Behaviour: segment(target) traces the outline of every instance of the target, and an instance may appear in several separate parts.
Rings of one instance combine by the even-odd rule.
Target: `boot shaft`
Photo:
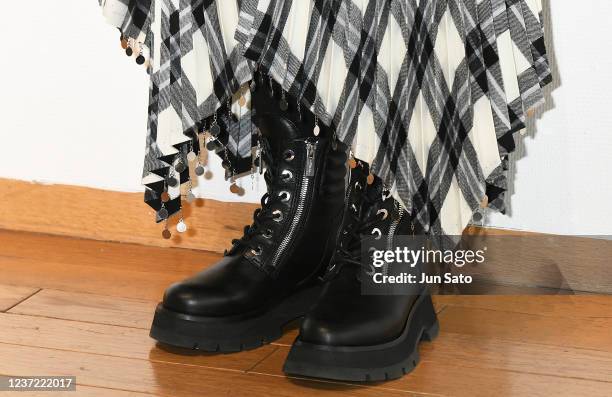
[[[339,241],[339,245],[347,247],[353,242],[349,241],[358,237],[350,235],[350,231],[371,219],[370,225],[359,233],[360,238],[371,237],[378,239],[387,239],[390,243],[394,236],[401,234],[412,234],[414,230],[410,216],[400,203],[392,197],[389,189],[385,188],[381,179],[369,173],[369,165],[357,159],[349,159],[350,169],[350,176],[343,222],[343,237]]]
[[[274,214],[274,220],[265,224],[265,232],[254,237],[254,248],[245,252],[245,257],[271,275],[290,285],[308,281],[319,275],[327,265],[332,256],[344,208],[346,164],[346,146],[334,141],[333,131],[328,127],[317,123],[313,114],[282,94],[280,87],[276,83],[259,84],[251,97],[255,114],[255,120],[262,149],[261,157],[266,169],[265,177],[268,189],[267,200],[261,204],[272,207],[265,210]]]

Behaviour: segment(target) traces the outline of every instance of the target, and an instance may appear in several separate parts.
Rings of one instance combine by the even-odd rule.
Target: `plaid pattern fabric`
[[[99,3],[103,10],[103,13],[109,23],[118,28],[128,37],[135,38],[139,43],[144,43],[147,38],[147,34],[150,28],[151,18],[150,19],[151,0],[141,0],[137,1],[129,0],[99,0]]]
[[[523,129],[526,112],[543,101],[542,87],[551,81],[543,37],[540,0],[344,0],[340,1],[244,0],[236,37],[245,47],[245,56],[256,62],[292,96],[315,112],[326,123],[334,126],[339,138],[351,145],[356,156],[372,164],[372,171],[382,178],[420,226],[436,235],[460,234],[487,193],[490,206],[503,211],[503,193],[505,189],[504,162],[506,155],[514,149],[514,133]]]
[[[514,148],[515,133],[523,130],[527,111],[543,102],[542,88],[552,80],[544,44],[541,0],[244,0],[237,2],[216,0],[101,0],[106,17],[126,35],[143,44],[150,55],[151,79],[147,149],[144,174],[147,203],[159,210],[161,192],[169,191],[173,200],[164,205],[172,215],[180,209],[180,187],[169,188],[164,179],[174,172],[171,166],[183,158],[195,132],[207,125],[215,111],[225,133],[222,139],[238,174],[250,168],[252,123],[250,110],[240,115],[238,120],[227,111],[227,106],[236,107],[231,97],[251,79],[256,68],[278,82],[292,99],[314,112],[322,122],[335,128],[338,138],[351,145],[354,155],[371,164],[372,171],[382,178],[419,226],[435,235],[460,234],[486,195],[489,206],[504,211],[505,159]],[[180,182],[189,182],[187,170],[180,175]]]
[[[148,127],[143,175],[143,182],[145,186],[145,202],[158,211],[162,207],[161,194],[167,191],[172,199],[163,205],[171,216],[181,210],[181,186],[171,187],[165,182],[168,177],[177,177],[181,183],[189,182],[189,169],[178,174],[172,167],[180,161],[186,162],[186,154],[190,147],[198,151],[197,133],[212,123],[212,116],[216,114],[218,124],[222,127],[223,132],[219,139],[225,146],[223,153],[232,162],[234,173],[238,174],[251,167],[251,111],[236,108],[237,98],[231,96],[252,78],[252,64],[243,57],[240,48],[233,39],[233,28],[237,25],[239,6],[235,1],[218,2],[207,0],[101,0],[100,3],[109,22],[116,26],[138,46],[143,46],[149,58],[150,85]],[[233,108],[240,119],[228,112],[227,107]],[[231,28],[225,32],[222,26]],[[157,215],[158,222],[164,219]]]

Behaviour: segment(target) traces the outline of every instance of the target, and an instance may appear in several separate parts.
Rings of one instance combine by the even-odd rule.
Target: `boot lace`
[[[264,173],[264,179],[267,187],[267,191],[262,197],[260,201],[260,207],[255,210],[253,214],[253,222],[249,225],[245,225],[243,229],[243,235],[241,238],[232,240],[232,247],[229,251],[225,250],[224,255],[230,255],[237,252],[242,249],[247,250],[253,250],[254,254],[259,255],[262,250],[261,245],[254,241],[256,236],[262,236],[267,239],[272,238],[273,230],[272,226],[274,222],[279,222],[283,220],[284,214],[280,209],[277,209],[277,204],[289,199],[289,192],[285,191],[277,192],[276,186],[287,177],[281,172],[277,163],[270,154],[269,144],[266,139],[261,138],[263,145],[263,149],[261,155],[262,159],[266,165],[266,170]]]
[[[363,268],[367,271],[371,271],[370,267],[365,265],[361,259],[361,250],[362,242],[369,237],[372,227],[386,218],[386,213],[379,211],[364,218],[360,216],[359,208],[352,204],[351,218],[351,222],[344,230],[345,236],[347,236],[345,240],[346,244],[342,244],[337,248],[331,265],[324,277],[324,281],[330,279],[336,276],[345,267],[349,266],[359,268]],[[362,210],[370,208],[377,202],[381,200],[380,198],[374,199],[370,198],[364,190],[360,194],[360,201]]]

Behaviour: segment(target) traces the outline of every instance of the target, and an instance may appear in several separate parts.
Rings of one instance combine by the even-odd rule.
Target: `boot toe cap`
[[[245,313],[256,308],[267,300],[271,288],[263,273],[253,267],[242,263],[238,258],[227,258],[208,269],[186,280],[173,284],[165,291],[162,303],[165,309],[179,313],[200,316],[227,316]]]
[[[371,305],[366,304],[368,298],[360,305],[341,304],[335,307],[328,302],[318,306],[307,315],[301,325],[299,339],[304,342],[318,345],[337,346],[371,346],[389,342],[398,337],[404,330],[409,309],[411,305],[385,305],[381,304]],[[381,310],[384,306],[388,310]]]
[[[350,322],[346,322],[338,320],[331,320],[319,319],[307,316],[304,320],[301,327],[299,337],[301,341],[312,344],[332,346],[361,346],[372,345],[384,342],[389,337],[388,333],[380,329],[377,325],[365,318],[361,321]]]
[[[218,310],[220,294],[202,285],[196,285],[186,282],[180,282],[172,285],[165,291],[163,301],[163,306],[169,310],[180,313],[194,315],[211,315]]]

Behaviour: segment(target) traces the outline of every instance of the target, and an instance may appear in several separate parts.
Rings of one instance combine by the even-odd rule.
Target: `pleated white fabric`
[[[503,210],[503,193],[505,182],[503,159],[514,147],[513,134],[523,128],[526,112],[543,101],[542,87],[551,81],[544,44],[540,17],[541,3],[536,0],[506,2],[502,0],[375,1],[361,0],[300,2],[296,1],[248,0],[243,4],[241,22],[237,36],[245,47],[245,55],[258,63],[290,93],[316,111],[323,120],[337,129],[339,137],[352,145],[355,156],[372,164],[372,168],[392,189],[395,196],[422,226],[435,234],[460,234],[478,208],[484,203]]]
[[[149,204],[159,208],[158,193],[169,189],[163,181],[191,137],[189,131],[211,123],[210,118],[258,69],[280,83],[290,99],[312,110],[325,124],[333,126],[339,139],[351,145],[354,155],[367,162],[409,212],[414,222],[435,235],[459,235],[477,209],[484,205],[504,211],[505,172],[507,155],[514,149],[515,134],[524,128],[527,112],[544,101],[542,88],[552,80],[544,43],[541,0],[310,0],[244,0],[240,2],[152,0],[148,16],[140,30],[131,25],[135,9],[146,9],[145,3],[132,0],[113,0],[125,5],[125,18],[114,17],[115,25],[148,44],[153,58],[149,142],[145,172],[161,178],[149,185]],[[244,171],[239,163],[250,154],[249,146],[251,133],[249,122],[222,121],[229,137],[225,140],[237,172]]]
[[[181,193],[185,193],[184,183],[191,186],[189,169],[180,166],[188,163],[187,154],[192,151],[199,155],[203,132],[215,122],[224,130],[218,140],[222,156],[233,164],[228,176],[241,173],[251,167],[251,136],[253,129],[250,108],[238,104],[241,88],[252,79],[254,64],[243,57],[241,46],[233,37],[238,23],[239,7],[236,1],[146,0],[99,0],[108,22],[121,30],[123,39],[128,41],[129,51],[135,59],[142,51],[147,59],[144,65],[151,77],[150,82],[148,129],[143,176],[145,188],[145,201],[157,211],[156,220],[160,222],[175,214],[181,216]],[[170,200],[163,202],[162,193],[169,193]]]

